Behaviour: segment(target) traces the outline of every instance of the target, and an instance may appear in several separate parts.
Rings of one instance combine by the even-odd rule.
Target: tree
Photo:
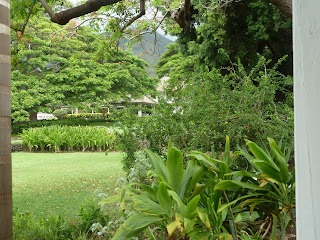
[[[10,28],[9,30],[10,22],[10,10],[9,12],[10,5],[10,1],[6,0],[0,0],[0,73],[1,71],[0,78],[0,239],[12,239],[12,184],[11,151],[10,142],[11,144],[10,127],[11,121],[10,114],[11,116],[10,103]]]
[[[70,30],[64,30],[61,26],[50,23],[48,19],[40,17],[30,20],[22,38],[15,32],[11,33],[15,41],[13,45],[12,86],[12,118],[16,121],[25,121],[27,116],[32,116],[40,111],[49,112],[61,105],[67,105],[77,107],[87,107],[96,108],[113,99],[125,98],[129,96],[136,98],[149,93],[155,86],[155,79],[149,77],[145,69],[147,63],[126,51],[107,46],[104,41],[106,36],[94,32],[87,27],[80,27],[75,30],[76,22],[72,22],[66,27]]]
[[[123,1],[121,0],[89,0],[83,4],[79,5],[79,6],[56,13],[54,13],[46,1],[47,0],[40,0],[40,1],[50,16],[51,20],[52,21],[62,25],[64,25],[74,18],[79,17],[98,10],[102,7],[112,5]],[[185,0],[182,6],[176,9],[171,9],[170,12],[173,20],[174,20],[178,23],[180,27],[186,29],[187,27],[187,15],[190,9],[191,0]],[[271,3],[278,8],[285,14],[289,17],[292,17],[292,0],[270,0],[270,4]],[[145,0],[139,0],[139,8],[140,12],[124,25],[125,26],[129,25],[141,17],[146,14],[145,4]],[[213,1],[213,3],[217,3],[219,7],[220,6],[234,1]],[[165,4],[160,1],[155,1],[154,5]],[[172,4],[176,6],[178,1],[172,1]]]

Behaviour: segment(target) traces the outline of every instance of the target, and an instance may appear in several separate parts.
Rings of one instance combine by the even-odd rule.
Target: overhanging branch
[[[140,10],[139,14],[138,14],[123,25],[123,26],[120,30],[120,32],[122,32],[129,26],[138,19],[141,18],[144,14],[145,16],[145,0],[140,0]]]
[[[98,10],[103,6],[112,5],[118,2],[123,1],[121,0],[89,0],[85,3],[73,8],[62,11],[55,14],[45,0],[39,0],[44,7],[45,9],[48,13],[50,17],[52,22],[59,23],[57,24],[63,25],[67,24],[71,19],[86,15],[86,14],[97,11]]]

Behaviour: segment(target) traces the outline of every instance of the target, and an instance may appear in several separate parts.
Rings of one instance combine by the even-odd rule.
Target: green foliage
[[[217,151],[223,148],[222,143],[225,135],[233,136],[232,147],[244,144],[243,138],[247,138],[260,143],[269,136],[279,139],[283,138],[289,143],[293,143],[293,95],[284,89],[292,86],[292,78],[283,75],[276,70],[276,66],[268,69],[270,63],[263,56],[252,70],[246,71],[241,63],[234,64],[226,70],[211,70],[192,67],[190,56],[185,62],[180,54],[174,54],[163,65],[159,65],[158,71],[170,77],[166,84],[165,96],[156,107],[151,117],[146,119],[143,131],[143,136],[150,144],[151,149],[158,152],[163,151],[166,142],[170,139],[178,148],[190,150],[197,149],[204,151],[210,151],[213,144]],[[277,97],[279,91],[285,92],[285,96],[280,102]],[[278,65],[284,60],[282,59],[278,61]],[[168,105],[168,98],[172,103]]]
[[[32,123],[24,123],[14,122],[12,125],[12,134],[15,134],[22,133],[23,129],[34,128],[46,126],[56,125],[67,126],[83,126],[88,125],[94,120],[78,119],[62,119],[54,120],[56,119],[52,119],[50,120],[43,120]]]
[[[145,69],[147,63],[128,52],[113,48],[106,51],[105,41],[106,37],[97,33],[86,27],[79,27],[76,31],[66,30],[61,26],[51,23],[47,18],[40,17],[31,19],[24,34],[24,38],[20,39],[17,32],[12,33],[13,40],[12,49],[12,117],[20,121],[29,116],[28,112],[48,112],[60,105],[67,105],[75,107],[88,106],[99,108],[107,101],[129,96],[136,98],[151,91],[154,87],[156,80],[149,77]],[[71,28],[77,23],[71,22],[67,27]]]
[[[244,147],[238,152],[231,152],[229,138],[227,137],[223,152],[217,159],[213,151],[211,156],[198,151],[191,152],[184,168],[183,154],[169,143],[167,157],[165,163],[160,156],[147,149],[146,151],[153,169],[148,172],[149,185],[137,182],[130,183],[120,191],[119,195],[109,197],[99,203],[104,204],[119,203],[121,209],[127,209],[131,207],[138,213],[130,215],[112,239],[128,239],[138,234],[148,227],[153,229],[153,235],[160,239],[221,239],[236,239],[235,235],[239,235],[240,239],[261,239],[262,235],[270,235],[270,239],[274,239],[280,225],[281,239],[284,239],[287,226],[294,222],[293,210],[295,201],[294,194],[295,189],[294,172],[289,171],[287,165],[291,151],[288,145],[282,143],[278,146],[274,140],[269,137],[270,151],[265,151],[255,143],[247,141],[251,156]],[[235,164],[240,155],[246,157],[252,164],[251,172],[243,170]],[[256,227],[258,222],[263,225],[268,225],[267,229],[263,230]],[[274,172],[269,175],[265,174],[272,168]]]
[[[86,232],[84,233],[90,232],[91,228],[92,230],[92,225],[96,223],[101,223],[104,227],[110,219],[109,216],[104,214],[101,209],[98,205],[96,201],[93,199],[88,199],[80,206],[79,215],[81,217],[80,224],[77,226],[81,233],[82,232]]]
[[[110,117],[111,119],[112,114],[110,113],[105,114],[101,113],[82,113],[78,114],[67,114],[66,117],[68,119],[78,119],[76,118],[85,119],[105,119]]]
[[[66,111],[68,110],[58,109],[56,110],[52,113],[52,114],[59,119],[67,118],[66,117],[68,112]]]
[[[66,151],[73,151],[78,150],[87,151],[85,150],[98,151],[106,150],[112,148],[113,144],[116,139],[116,135],[114,130],[104,127],[96,127],[82,126],[74,127],[54,125],[52,126],[45,127],[39,128],[32,128],[24,131],[21,136],[23,144],[27,146],[30,151],[35,150],[39,150],[43,151],[48,150],[54,150],[55,152]]]
[[[73,231],[73,227],[66,222],[61,216],[50,216],[46,218],[38,219],[27,213],[23,214],[19,213],[15,213],[13,216],[13,223],[14,227],[13,229],[14,239],[21,240],[28,240],[35,239],[44,240],[46,239],[51,240],[70,239]]]
[[[209,66],[210,69],[230,66],[230,62],[237,62],[239,59],[247,70],[254,67],[259,58],[256,53],[258,53],[269,59],[272,59],[272,65],[276,64],[278,59],[283,56],[289,55],[288,60],[280,68],[281,73],[292,75],[292,22],[289,18],[285,16],[267,0],[245,0],[234,2],[227,4],[222,8],[218,6],[219,2],[209,1],[193,1],[193,10],[190,14],[190,27],[189,31],[178,35],[178,40],[181,52],[186,56],[197,56],[196,64]]]
[[[133,204],[133,208],[141,213],[130,216],[124,223],[122,228],[118,230],[113,239],[128,239],[135,236],[149,226],[157,224],[161,227],[159,234],[164,238],[170,237],[174,239],[179,236],[193,236],[200,231],[202,235],[208,235],[209,233],[198,226],[198,222],[207,220],[206,213],[202,209],[197,207],[200,199],[201,190],[194,195],[196,185],[202,176],[202,172],[198,170],[198,166],[194,161],[190,161],[185,169],[183,166],[183,157],[181,152],[169,144],[166,164],[158,155],[146,149],[150,161],[154,169],[149,175],[157,178],[158,181],[153,182],[151,186],[139,183],[131,183],[121,191],[121,195],[119,197],[111,197],[99,202],[102,204],[117,202],[120,198],[120,207],[124,209],[124,203],[128,203]],[[131,187],[135,185],[140,188]]]
[[[105,225],[109,219],[109,216],[103,213],[101,209],[93,199],[88,199],[80,206],[79,213],[80,218],[79,222],[73,223],[69,222],[66,218],[61,217],[60,215],[53,215],[48,217],[38,218],[29,213],[14,212],[13,217],[14,235],[14,239],[21,240],[29,240],[33,239],[42,240],[63,240],[72,239],[76,240],[85,239],[96,239],[93,234],[91,230],[92,225],[98,222]]]

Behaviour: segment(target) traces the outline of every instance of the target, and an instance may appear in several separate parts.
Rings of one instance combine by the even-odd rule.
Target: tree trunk
[[[12,182],[11,147],[11,110],[10,103],[11,99],[10,78],[11,67],[10,66],[10,14],[10,0],[0,0],[0,240],[7,240],[12,239]]]
[[[269,0],[271,3],[283,13],[290,18],[292,18],[292,0]]]
[[[29,117],[30,123],[33,123],[37,121],[37,112],[29,112]]]

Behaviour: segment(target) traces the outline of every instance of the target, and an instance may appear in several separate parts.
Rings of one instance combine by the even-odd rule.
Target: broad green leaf
[[[242,147],[238,146],[237,145],[238,151],[235,152],[235,155],[243,155],[246,159],[250,161],[250,160],[254,159],[254,157],[248,153],[248,152],[245,146]]]
[[[250,161],[252,162],[251,163],[258,167],[261,171],[269,177],[274,179],[279,182],[282,182],[281,175],[282,174],[278,171],[277,171],[269,165],[264,162],[266,161],[255,159]]]
[[[126,189],[124,187],[121,192],[120,203],[120,207],[122,211],[124,210],[125,198],[126,193]]]
[[[179,207],[181,213],[183,217],[185,217],[187,208],[185,204],[184,204],[179,196],[178,196],[176,192],[169,190],[168,191],[169,193],[177,203]]]
[[[270,138],[268,138],[270,148],[275,155],[277,163],[278,167],[279,165],[281,175],[282,183],[287,183],[288,181],[289,176],[288,165],[284,155],[276,143],[274,139]]]
[[[249,148],[253,154],[258,160],[262,160],[263,161],[267,164],[269,165],[277,171],[279,172],[280,170],[278,166],[277,166],[269,155],[257,145],[253,142],[249,140],[246,140],[246,142]]]
[[[145,184],[139,183],[134,183],[137,185],[141,187],[145,192],[145,193],[151,200],[156,201],[157,201],[157,198],[155,190],[150,186]]]
[[[193,168],[193,172],[191,184],[189,188],[188,192],[191,192],[202,177],[204,173],[204,170],[202,166],[197,164],[195,164]]]
[[[220,168],[219,171],[219,178],[222,179],[223,179],[224,175],[228,173],[229,172],[229,168],[228,164],[223,161],[217,160],[218,159],[213,159],[211,160],[217,163],[219,163]]]
[[[138,234],[144,230],[144,228],[133,230],[126,230],[122,228],[120,228],[113,237],[112,240],[119,240],[130,239]]]
[[[135,230],[139,229],[144,228],[156,222],[163,220],[163,218],[152,215],[148,215],[141,213],[139,214],[138,214],[131,216],[124,222],[123,227],[126,230]]]
[[[197,183],[195,187],[193,193],[192,191],[192,195],[188,198],[191,199],[198,195],[202,192],[207,188],[207,185],[203,184],[201,184]]]
[[[179,229],[181,228],[181,224],[179,220],[177,220],[173,222],[168,225],[167,225],[166,229],[167,228],[168,235],[171,236],[173,233],[177,228]]]
[[[240,213],[236,215],[235,220],[236,223],[243,221],[255,221],[258,217],[259,219],[259,215],[258,212],[254,211],[251,214],[250,211],[246,211],[244,212],[240,212]]]
[[[167,158],[166,167],[168,179],[169,184],[173,187],[176,192],[178,192],[180,187],[181,182],[183,177],[183,156],[182,152],[177,149],[176,148],[171,146],[171,143],[169,143]]]
[[[145,150],[149,157],[149,159],[151,163],[155,170],[155,171],[163,181],[167,181],[167,173],[165,165],[163,161],[160,156],[154,153],[150,150],[149,149],[145,149]]]
[[[205,208],[197,207],[197,212],[201,221],[203,222],[208,229],[212,228],[211,227],[210,221],[206,210]]]
[[[219,240],[233,240],[233,238],[231,234],[227,233],[222,233],[220,234],[219,235]]]
[[[264,177],[258,174],[252,173],[253,172],[241,171],[233,171],[235,172],[231,172],[225,175],[230,176],[230,175],[243,176],[250,177],[252,178],[263,179],[267,180]]]
[[[268,190],[264,188],[254,184],[242,182],[240,181],[228,180],[224,180],[220,182],[214,187],[214,190],[236,190],[240,188],[246,188],[256,190],[261,190],[265,191]]]
[[[187,156],[193,157],[199,161],[204,163],[206,165],[210,167],[213,171],[217,172],[218,170],[217,166],[215,164],[209,156],[201,152],[197,151],[193,151]]]
[[[183,179],[182,177],[181,185],[179,189],[178,194],[181,198],[184,197],[185,194],[187,189],[190,185],[193,174],[193,170],[195,166],[195,161],[193,160],[189,161],[188,162],[187,167],[183,174]]]
[[[249,194],[251,195],[246,195],[238,198],[228,204],[224,204],[220,206],[217,212],[219,213],[226,209],[230,206],[234,205],[236,203],[240,200],[245,199],[243,198],[257,197],[255,196],[265,195],[263,194]]]
[[[119,203],[120,201],[120,195],[113,195],[115,196],[108,197],[100,201],[99,204],[104,204]]]
[[[187,205],[187,207],[186,216],[184,217],[192,219],[196,217],[198,215],[194,214],[196,211],[198,204],[200,200],[200,195],[198,195],[192,199]]]
[[[168,192],[167,187],[163,182],[160,182],[159,185],[157,194],[157,198],[161,207],[166,211],[168,216],[170,216],[171,210],[171,197],[170,197]]]
[[[132,199],[134,203],[133,207],[135,209],[145,213],[160,215],[167,214],[166,210],[165,210],[157,203],[151,200],[151,199],[144,195],[139,195],[137,196],[133,196]]]
[[[194,226],[196,222],[193,220],[188,218],[184,218],[184,232],[187,233],[191,232],[192,231]]]

